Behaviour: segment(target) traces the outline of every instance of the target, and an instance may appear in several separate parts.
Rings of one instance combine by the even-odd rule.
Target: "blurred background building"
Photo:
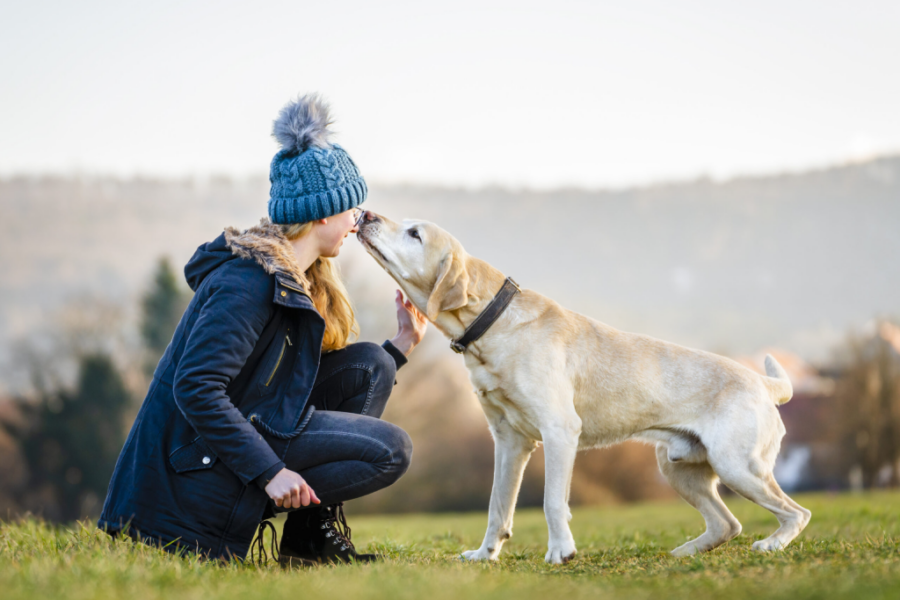
[[[229,226],[248,227],[266,213],[267,169],[275,148],[269,125],[284,101],[300,92],[321,91],[332,101],[339,136],[371,185],[366,208],[397,218],[433,220],[459,238],[470,253],[490,262],[524,285],[609,325],[728,355],[758,371],[766,351],[775,354],[791,375],[796,396],[780,409],[788,431],[776,473],[784,488],[843,490],[900,485],[900,118],[900,84],[890,75],[900,48],[900,7],[887,1],[844,7],[808,2],[761,2],[742,7],[645,1],[618,7],[564,0],[550,8],[530,2],[461,4],[450,10],[399,2],[326,4],[165,2],[139,7],[112,2],[19,4],[0,25],[0,516],[32,512],[63,521],[97,514],[116,458],[160,356],[189,297],[181,269],[196,247]],[[355,503],[355,510],[388,511],[486,509],[493,465],[492,441],[461,360],[433,330],[401,373],[385,417],[410,431],[416,448],[412,469],[396,486]],[[673,497],[646,445],[626,444],[579,455],[571,497],[576,504]],[[380,341],[394,334],[393,283],[352,239],[339,257],[365,340]],[[542,455],[534,455],[519,502],[540,506],[543,492]]]

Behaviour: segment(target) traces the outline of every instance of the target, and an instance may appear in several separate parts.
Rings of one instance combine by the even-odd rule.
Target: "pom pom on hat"
[[[328,138],[331,134],[327,127],[332,123],[329,116],[329,105],[315,93],[305,95],[285,105],[274,122],[272,134],[281,146],[283,151],[302,153],[312,146],[325,149],[331,148]]]

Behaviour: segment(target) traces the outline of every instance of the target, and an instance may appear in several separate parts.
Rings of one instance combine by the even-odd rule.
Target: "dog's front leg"
[[[462,557],[468,560],[496,560],[503,544],[512,535],[513,515],[525,467],[536,446],[536,442],[513,430],[506,422],[501,420],[496,426],[492,425],[491,429],[495,442],[495,457],[494,478],[489,510],[488,527],[481,547],[477,550],[463,552]]]
[[[569,525],[571,515],[568,504],[569,488],[576,455],[581,428],[580,418],[576,417],[549,424],[542,430],[545,458],[545,482],[544,509],[549,532],[548,551],[545,557],[546,562],[557,564],[564,563],[574,557],[576,549]]]

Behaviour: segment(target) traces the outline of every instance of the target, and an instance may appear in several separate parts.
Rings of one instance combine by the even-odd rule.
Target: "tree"
[[[158,262],[151,287],[143,297],[141,301],[142,312],[140,329],[143,340],[149,355],[145,364],[145,369],[150,375],[171,339],[182,315],[192,296],[180,286],[168,258],[162,257]]]
[[[78,380],[73,391],[43,391],[37,403],[23,404],[27,425],[11,430],[13,437],[17,438],[28,469],[28,482],[20,504],[38,512],[50,520],[69,521],[99,512],[99,502],[104,496],[125,436],[123,420],[131,399],[121,376],[108,354],[97,353],[80,356]]]
[[[839,418],[836,422],[838,440],[850,465],[861,470],[863,487],[871,487],[879,481],[879,474],[887,468],[887,484],[893,486],[900,484],[900,388],[900,328],[884,320],[877,326],[875,335],[865,339],[851,341],[849,345],[849,360],[836,389],[836,400],[839,407]]]

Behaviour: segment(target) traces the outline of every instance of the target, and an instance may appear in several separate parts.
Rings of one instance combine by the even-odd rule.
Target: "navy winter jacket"
[[[313,409],[306,404],[318,370],[325,323],[295,277],[297,269],[291,248],[276,227],[265,221],[243,233],[230,229],[213,241],[200,246],[185,268],[186,279],[195,294],[155,372],[149,390],[118,460],[98,526],[113,534],[126,530],[129,535],[171,547],[182,546],[216,558],[244,557],[269,500],[262,487],[280,469],[289,441],[268,433],[290,433],[300,429]]]

